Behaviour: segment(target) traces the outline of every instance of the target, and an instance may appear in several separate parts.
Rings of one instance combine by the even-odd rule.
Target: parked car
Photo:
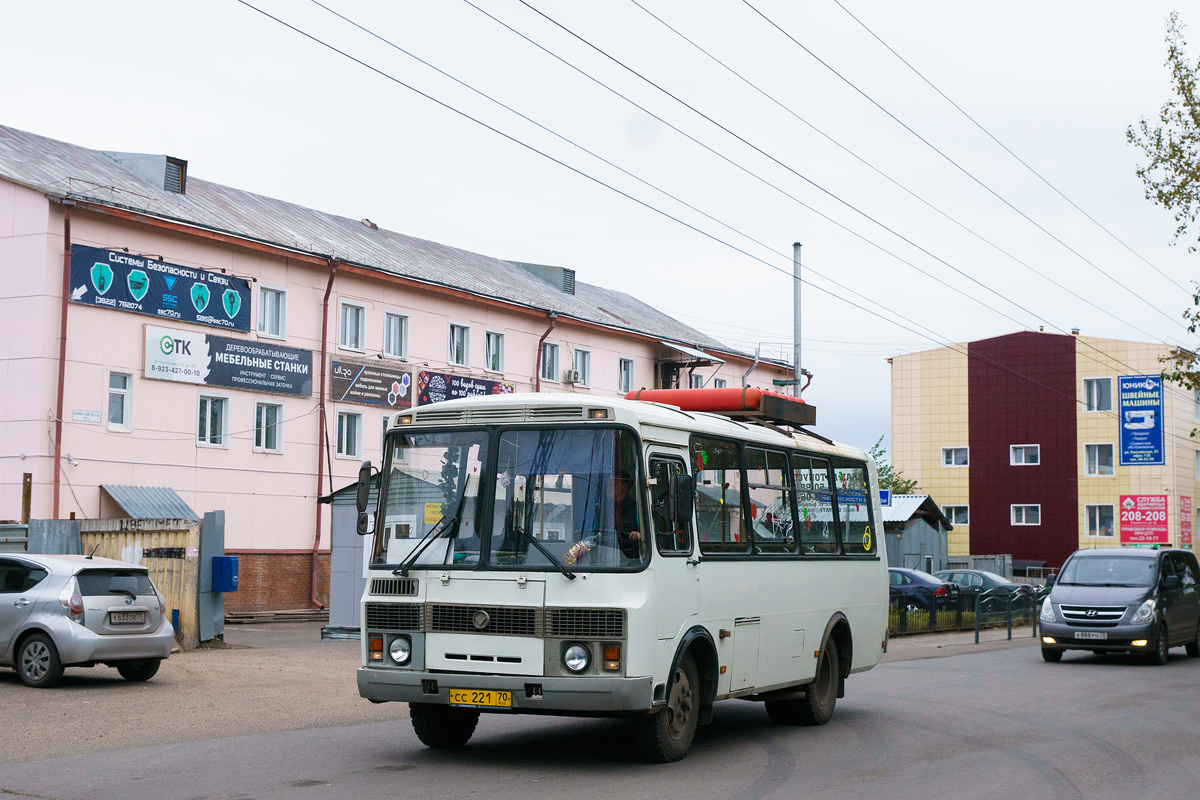
[[[65,667],[90,667],[100,663],[116,668],[127,681],[145,681],[152,677],[171,652],[174,636],[163,597],[156,591],[145,567],[111,559],[66,555],[0,554],[0,666],[12,666],[26,685],[40,689],[58,684]]]
[[[891,597],[904,597],[910,608],[930,610],[939,599],[947,599],[959,593],[959,587],[921,570],[893,567],[889,567],[889,590]]]
[[[1032,587],[1027,584],[1019,584],[996,573],[983,570],[955,569],[936,571],[934,576],[957,585],[965,592],[987,592],[995,590],[994,594],[1024,592],[1030,592]]]
[[[1145,653],[1152,664],[1165,664],[1170,647],[1185,646],[1188,656],[1200,657],[1200,565],[1192,551],[1123,548],[1101,548],[1076,551],[1065,563],[1041,611],[1042,656],[1048,662],[1059,662],[1067,649],[1080,649],[1100,653]]]

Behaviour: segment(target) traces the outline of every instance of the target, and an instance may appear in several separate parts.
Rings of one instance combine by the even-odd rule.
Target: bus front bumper
[[[518,676],[435,673],[366,667],[357,669],[357,681],[361,697],[378,702],[395,701],[413,703],[449,704],[449,689],[497,690],[511,693],[512,708],[485,708],[480,710],[525,713],[551,712],[608,713],[632,713],[649,711],[652,707],[652,678]]]

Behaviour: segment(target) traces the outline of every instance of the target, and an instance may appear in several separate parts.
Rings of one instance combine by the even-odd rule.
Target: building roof
[[[101,489],[105,491],[130,518],[139,519],[178,519],[199,520],[200,518],[174,490],[168,487],[151,487],[112,485],[101,485]]]
[[[188,176],[185,194],[175,193],[141,178],[106,153],[0,125],[0,178],[57,197],[159,218],[323,258],[332,257],[342,262],[385,272],[430,285],[441,286],[583,321],[695,347],[750,357],[661,312],[626,293],[577,281],[573,295],[515,263],[371,226],[363,222]],[[763,358],[762,362],[784,367],[783,362]]]
[[[905,523],[916,516],[934,517],[948,532],[954,528],[930,496],[925,494],[915,495],[900,495],[892,494],[890,505],[882,507],[883,523]]]

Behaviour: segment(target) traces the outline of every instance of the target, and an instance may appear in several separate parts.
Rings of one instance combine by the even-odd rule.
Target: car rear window
[[[147,571],[134,569],[117,569],[110,568],[84,570],[77,575],[81,596],[96,596],[109,594],[111,589],[119,593],[126,590],[135,592],[138,596],[154,593]]]

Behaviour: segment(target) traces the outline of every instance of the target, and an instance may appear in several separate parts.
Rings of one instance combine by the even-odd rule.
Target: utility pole
[[[794,288],[794,325],[793,336],[794,358],[794,378],[793,393],[796,398],[800,398],[802,389],[801,343],[802,339],[801,326],[801,243],[795,242],[793,246]]]

